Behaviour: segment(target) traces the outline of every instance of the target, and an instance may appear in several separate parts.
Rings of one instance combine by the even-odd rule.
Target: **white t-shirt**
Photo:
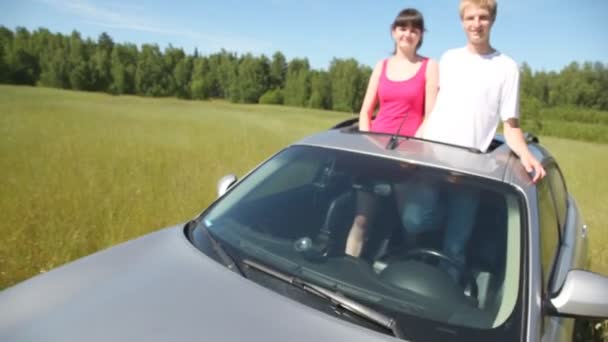
[[[439,65],[439,91],[434,109],[427,119],[422,138],[463,146],[476,148],[482,151],[486,151],[494,136],[500,119],[505,120],[519,117],[519,69],[515,61],[509,57],[499,52],[495,52],[487,55],[481,55],[470,52],[466,47],[447,51],[441,58]]]

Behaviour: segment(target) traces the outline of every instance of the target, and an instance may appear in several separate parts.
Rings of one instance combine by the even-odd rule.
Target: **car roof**
[[[387,148],[392,135],[359,131],[355,126],[339,126],[335,128],[306,137],[293,145],[307,145],[341,150],[387,158],[449,170],[455,172],[473,175],[505,182],[505,176],[509,168],[522,168],[521,163],[514,163],[510,162],[516,157],[507,145],[502,135],[497,135],[486,153],[474,149],[435,142],[413,137],[400,136],[394,149]],[[531,151],[540,162],[550,157],[549,153],[543,148],[538,145],[538,139],[531,135],[525,134]]]

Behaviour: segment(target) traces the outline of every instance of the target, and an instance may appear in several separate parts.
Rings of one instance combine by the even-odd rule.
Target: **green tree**
[[[339,60],[341,59],[333,59],[330,65],[329,72],[331,80],[332,94],[332,109],[339,111],[354,112],[359,110],[362,85],[365,84],[364,75],[357,61],[353,59]]]
[[[602,96],[601,72],[595,69],[594,63],[590,62],[585,62],[582,68],[580,77],[585,86],[580,91],[577,105],[597,109],[601,109],[600,99]]]
[[[364,65],[359,65],[359,81],[357,84],[357,94],[355,97],[353,111],[356,112],[360,111],[364,98],[367,87],[368,81],[371,76],[372,72],[372,68]]]
[[[63,58],[62,63],[66,63],[65,51],[64,38],[61,34],[54,35],[47,30],[42,28],[32,34],[32,41],[33,49],[39,61],[40,71],[39,79],[37,80],[37,84],[41,85],[61,88],[68,87],[67,76],[63,74],[67,68],[59,68],[61,66],[56,66],[56,61],[55,54],[61,54]]]
[[[257,103],[259,99],[269,88],[269,71],[270,67],[268,59],[264,56],[257,58],[247,53],[241,60],[238,67],[237,78],[236,82],[238,95],[238,102],[251,103]]]
[[[310,72],[311,93],[310,98],[308,102],[307,106],[311,108],[324,109],[331,109],[331,82],[329,74],[325,71],[318,71],[314,70]]]
[[[39,58],[43,52],[48,51],[52,49],[52,45],[55,40],[55,36],[48,29],[40,28],[32,32],[30,40],[30,51],[35,57]],[[39,61],[40,66],[43,61]]]
[[[175,95],[179,98],[183,98],[188,99],[192,98],[191,93],[191,80],[193,68],[193,60],[191,56],[186,56],[186,57],[178,61],[175,67],[173,72],[173,76],[175,84]]]
[[[269,88],[283,88],[285,85],[285,81],[287,70],[287,64],[285,56],[280,52],[278,51],[273,54],[269,72]]]
[[[112,74],[111,70],[112,64],[112,51],[114,47],[114,43],[110,36],[107,33],[103,32],[99,37],[90,61],[91,77],[91,89],[98,91],[110,91],[110,87],[112,83]]]
[[[543,72],[537,73],[535,77],[536,79],[536,83],[540,90],[539,96],[542,103],[547,106],[550,105],[553,91],[552,89],[558,74],[552,71],[550,72]]]
[[[520,68],[520,91],[522,95],[533,97],[538,97],[537,90],[535,86],[535,78],[532,70],[528,64],[524,62]]]
[[[8,61],[13,38],[13,32],[5,27],[0,25],[0,83],[11,83],[10,75],[10,70]]]
[[[111,70],[112,82],[110,86],[110,91],[115,94],[134,94],[136,89],[135,84],[135,78],[138,60],[138,51],[136,46],[132,44],[126,44],[124,45],[118,44],[113,47],[111,58]]]
[[[144,44],[138,57],[135,80],[136,93],[147,96],[166,96],[166,88],[164,83],[165,79],[165,73],[162,55],[157,45]]]
[[[237,81],[238,61],[236,54],[222,50],[219,54],[219,65],[212,65],[212,70],[217,70],[218,91],[219,96],[237,103],[239,98]]]
[[[71,89],[78,90],[92,90],[92,80],[91,76],[92,74],[89,62],[89,57],[87,53],[87,48],[80,35],[77,31],[73,31],[69,39],[69,43],[68,50],[69,48],[68,63],[68,77]]]
[[[186,89],[177,90],[177,84],[175,78],[175,69],[179,62],[184,59],[186,55],[181,48],[175,48],[170,45],[165,49],[162,59],[163,71],[163,95],[169,96],[172,95],[178,95],[178,93],[183,94],[187,93]]]
[[[8,80],[8,75],[9,71],[8,66],[5,60],[5,54],[4,49],[5,51],[5,46],[0,44],[0,83],[8,83],[9,79]]]
[[[6,56],[9,52],[12,46],[13,39],[14,35],[12,31],[5,27],[1,25],[0,26],[0,46],[2,47],[5,54],[5,58],[7,57]],[[6,59],[5,62],[6,64]]]
[[[561,106],[566,105],[581,105],[584,100],[585,93],[589,91],[589,86],[586,81],[582,70],[579,63],[573,62],[565,67],[552,81],[550,85],[549,104]]]
[[[44,52],[40,59],[45,61],[42,67],[42,72],[40,76],[40,84],[44,86],[60,88],[66,89],[70,88],[69,69],[69,65],[67,59],[67,52],[65,48],[61,46],[58,46],[51,50]]]
[[[283,93],[284,97],[284,103],[287,105],[305,107],[308,103],[310,96],[310,68],[308,60],[306,58],[300,59],[295,58],[289,62],[286,75],[285,86]]]
[[[220,83],[220,68],[222,57],[219,53],[209,55],[211,56],[200,58],[205,58],[206,62],[207,69],[204,76],[207,81],[211,85],[209,97],[224,98],[224,92]]]
[[[12,47],[3,52],[6,54],[5,60],[9,70],[8,79],[15,84],[21,84],[34,85],[39,77],[40,71],[39,65],[37,57],[33,55],[30,42],[30,34],[28,30],[22,27],[18,27],[12,40]]]
[[[541,101],[537,97],[529,96],[524,94],[521,98],[520,103],[520,112],[522,119],[522,125],[526,131],[534,132],[538,134],[542,132],[543,125],[542,124],[542,117],[541,113],[542,105]]]
[[[595,73],[597,73],[600,86],[599,97],[597,100],[597,105],[598,109],[604,110],[608,110],[608,63],[606,66],[600,62],[595,62],[593,68]]]
[[[214,95],[214,85],[215,81],[212,76],[209,63],[209,59],[204,57],[198,57],[194,58],[193,69],[191,80],[191,94],[192,98],[197,99],[207,99]]]

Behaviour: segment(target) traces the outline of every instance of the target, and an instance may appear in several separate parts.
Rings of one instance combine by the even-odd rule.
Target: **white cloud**
[[[272,43],[249,38],[236,38],[225,34],[205,33],[189,30],[177,29],[156,24],[150,24],[151,20],[147,20],[142,7],[132,6],[128,6],[116,4],[115,9],[105,8],[85,0],[37,0],[64,11],[81,19],[90,24],[108,28],[121,29],[152,33],[189,38],[189,39],[200,43],[205,49],[210,51],[217,50],[224,48],[231,51],[242,52],[251,52],[256,53],[263,52],[272,48]]]

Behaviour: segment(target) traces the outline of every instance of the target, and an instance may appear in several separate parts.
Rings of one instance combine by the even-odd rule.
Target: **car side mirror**
[[[571,270],[568,273],[561,289],[557,295],[550,299],[550,304],[554,310],[554,314],[559,316],[591,318],[608,318],[608,278],[599,274],[587,271],[579,270]]]
[[[233,174],[229,174],[224,176],[218,181],[217,186],[217,193],[218,197],[222,196],[229,190],[232,185],[236,183],[237,179],[237,177]]]

